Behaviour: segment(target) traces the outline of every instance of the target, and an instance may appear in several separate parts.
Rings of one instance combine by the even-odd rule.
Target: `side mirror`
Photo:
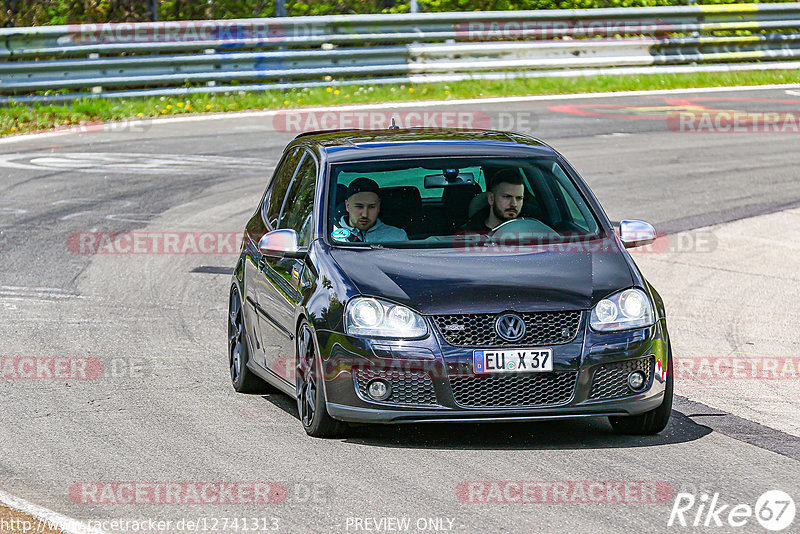
[[[305,256],[305,253],[299,250],[298,240],[298,235],[296,231],[292,229],[279,229],[267,233],[259,240],[259,249],[262,254],[269,256],[280,256],[292,258],[301,258]]]
[[[656,232],[653,226],[645,221],[633,219],[627,219],[620,222],[619,235],[625,248],[631,248],[646,245],[652,243],[656,238]]]

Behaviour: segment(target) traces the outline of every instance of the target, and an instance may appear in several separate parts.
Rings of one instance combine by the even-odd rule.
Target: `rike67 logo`
[[[715,493],[711,496],[703,492],[698,498],[692,493],[677,493],[667,524],[668,527],[678,526],[683,527],[723,527],[727,529],[749,525],[754,517],[764,529],[775,532],[785,530],[793,523],[796,512],[796,506],[790,495],[780,490],[770,490],[761,495],[756,501],[755,506],[743,503],[733,505],[722,500],[719,493]]]

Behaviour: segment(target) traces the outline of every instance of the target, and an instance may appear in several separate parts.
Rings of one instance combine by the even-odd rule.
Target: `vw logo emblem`
[[[521,317],[512,313],[508,313],[499,316],[495,321],[495,329],[498,335],[504,340],[510,342],[516,341],[522,338],[525,333],[525,323]]]

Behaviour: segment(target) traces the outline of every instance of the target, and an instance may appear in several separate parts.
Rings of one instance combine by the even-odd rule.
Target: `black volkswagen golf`
[[[230,288],[228,356],[233,387],[239,392],[255,392],[270,386],[296,398],[300,420],[309,436],[330,436],[342,433],[350,422],[371,423],[526,421],[606,415],[615,431],[637,435],[663,431],[671,413],[673,386],[672,356],[662,300],[635,265],[625,248],[648,244],[656,238],[654,228],[641,220],[623,220],[617,232],[585,183],[560,154],[540,140],[520,134],[495,131],[390,130],[317,132],[300,135],[288,145],[245,232]]]

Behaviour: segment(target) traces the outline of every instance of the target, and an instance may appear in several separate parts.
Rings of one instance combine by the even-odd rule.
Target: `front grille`
[[[433,316],[433,320],[437,328],[448,344],[455,346],[489,347],[502,346],[552,345],[568,343],[577,337],[581,316],[581,311],[569,311],[567,312],[541,312],[519,313],[525,324],[525,334],[520,340],[513,342],[507,342],[500,337],[495,330],[495,321],[500,314],[485,314],[445,315]]]
[[[626,396],[636,394],[627,387],[627,378],[631,371],[640,370],[644,372],[647,378],[648,386],[652,377],[652,371],[654,363],[654,356],[647,356],[649,357],[627,360],[608,364],[598,367],[595,373],[589,399],[606,399]]]
[[[369,382],[374,379],[379,378],[387,381],[391,387],[391,393],[389,398],[379,402],[396,404],[413,405],[437,405],[436,397],[431,377],[428,373],[419,371],[409,371],[362,369],[354,369],[353,373],[357,389],[364,399],[373,402],[367,393],[367,387]]]
[[[498,407],[543,407],[565,404],[572,398],[578,373],[574,371],[565,372],[529,373],[461,376],[450,376],[450,383],[454,398],[457,404],[463,407],[491,408]]]

